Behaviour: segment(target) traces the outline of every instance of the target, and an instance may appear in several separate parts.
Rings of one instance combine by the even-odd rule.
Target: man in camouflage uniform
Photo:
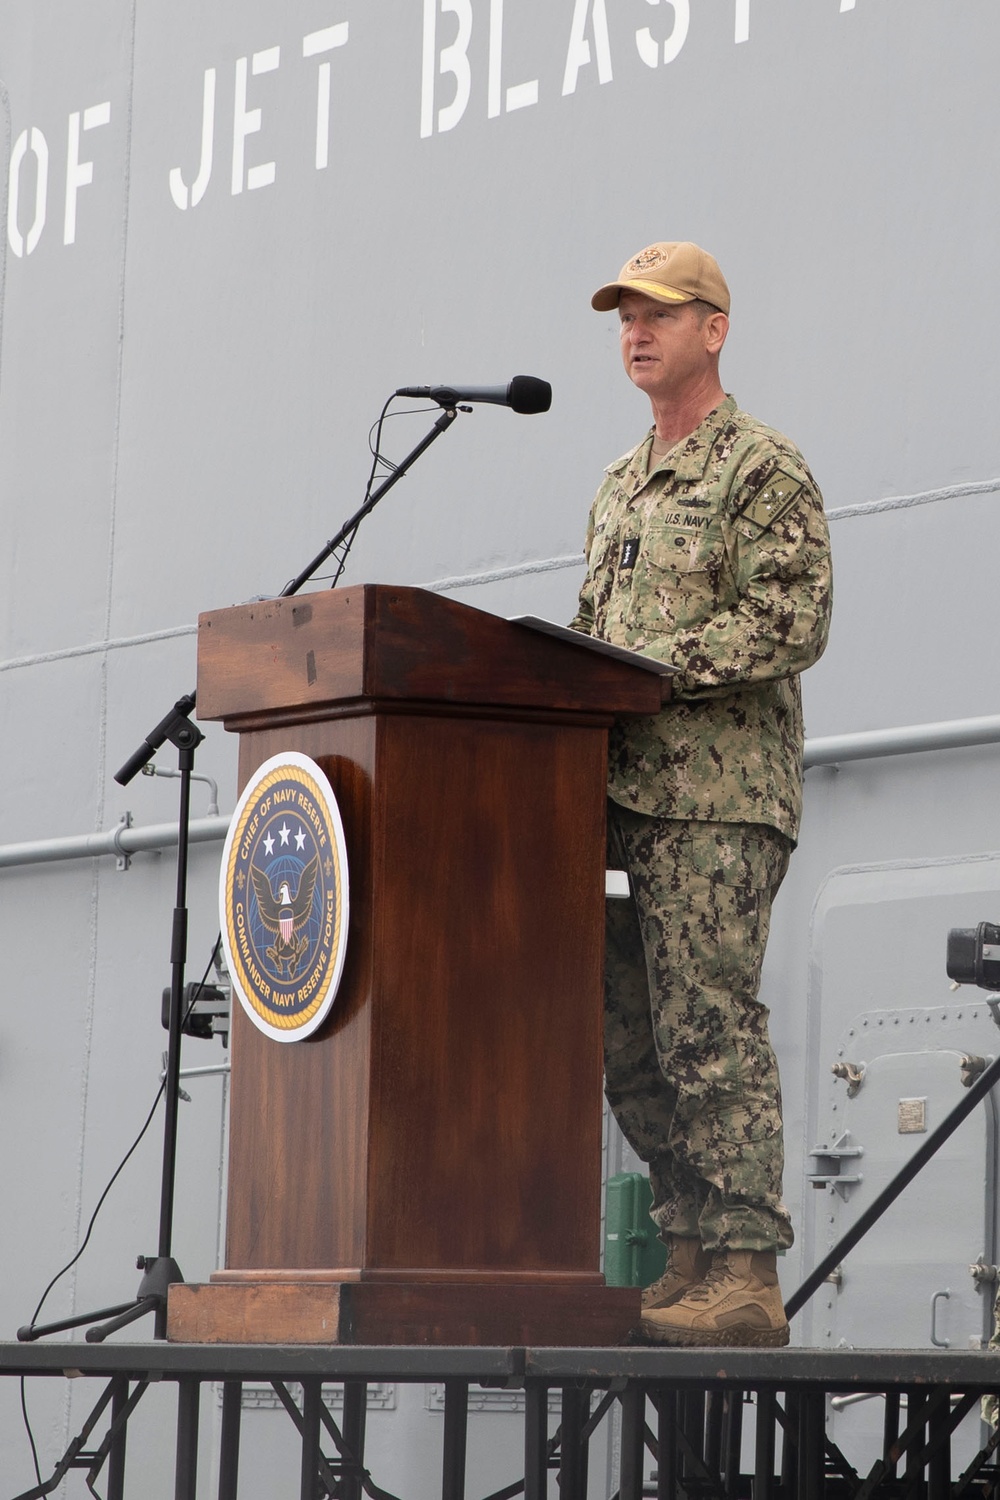
[[[776,1252],[792,1244],[792,1226],[780,1196],[783,1158],[778,1074],[758,989],[772,901],[787,867],[800,819],[803,732],[798,674],[818,658],[826,643],[831,599],[829,544],[821,497],[801,455],[789,441],[740,410],[718,381],[719,355],[728,330],[729,290],[715,259],[691,243],[658,243],[640,252],[591,300],[598,311],[618,308],[624,369],[651,401],[654,427],[635,449],[609,466],[591,511],[586,544],[588,569],[573,627],[672,664],[672,694],[658,716],[621,720],[612,731],[609,774],[609,866],[629,872],[630,899],[608,902],[605,1039],[607,1095],[626,1138],[650,1168],[654,1219],[669,1250],[666,1274],[643,1294],[642,1337],[668,1344],[786,1344],[789,1336],[776,1273]]]

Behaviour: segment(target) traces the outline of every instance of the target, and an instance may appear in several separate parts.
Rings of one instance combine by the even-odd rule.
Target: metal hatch
[[[997,1126],[995,1101],[990,1095],[927,1165],[902,1196],[852,1251],[841,1271],[836,1296],[825,1299],[827,1314],[819,1330],[823,1343],[856,1347],[980,1347],[990,1334],[991,1299],[969,1269],[975,1262],[995,1263],[995,1184],[991,1167],[996,1158]],[[830,1147],[836,1170],[831,1173],[824,1207],[831,1240],[839,1239],[905,1164],[924,1135],[939,1124],[961,1098],[963,1054],[950,1050],[890,1054],[867,1061],[860,1087],[844,1099],[842,1132]]]
[[[994,1091],[959,1127],[849,1255],[816,1297],[814,1329],[817,1344],[825,1347],[974,1349],[984,1346],[991,1333],[997,1247],[997,1105]],[[833,1127],[812,1151],[809,1176],[822,1195],[816,1198],[818,1256],[834,1246],[961,1099],[965,1088],[996,1051],[996,1033],[981,1007],[976,1014],[960,1008],[875,1012],[859,1018],[845,1035],[828,1079],[826,1117]],[[849,1412],[835,1397],[831,1414],[842,1441],[865,1433],[874,1438],[881,1424],[881,1402],[873,1400]],[[977,1422],[969,1418],[966,1442],[975,1443]]]

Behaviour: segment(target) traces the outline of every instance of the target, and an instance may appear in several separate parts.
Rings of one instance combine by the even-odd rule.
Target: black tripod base
[[[19,1342],[32,1342],[52,1334],[90,1324],[84,1339],[91,1343],[101,1342],[112,1333],[152,1311],[156,1314],[155,1338],[165,1338],[168,1287],[185,1279],[173,1257],[140,1257],[137,1264],[144,1272],[135,1299],[129,1302],[76,1316],[70,1319],[43,1325],[32,1324],[23,1326],[16,1331]]]

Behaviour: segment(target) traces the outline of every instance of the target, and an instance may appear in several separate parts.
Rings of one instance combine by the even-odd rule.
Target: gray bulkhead
[[[590,311],[589,293],[646,242],[692,237],[716,253],[734,290],[724,381],[746,408],[796,439],[815,471],[831,514],[837,595],[831,647],[804,683],[809,738],[997,713],[998,426],[1000,101],[994,84],[1000,15],[992,0],[446,0],[230,0],[207,7],[188,0],[0,0],[0,183],[8,225],[0,244],[0,802],[2,846],[175,817],[176,784],[143,777],[121,792],[111,775],[194,678],[197,612],[279,590],[360,502],[370,462],[367,433],[392,389],[412,382],[504,383],[520,371],[552,381],[552,412],[528,418],[485,405],[462,417],[361,529],[345,579],[425,585],[497,614],[572,615],[587,508],[603,467],[643,434],[648,412],[619,369],[614,319]],[[1000,918],[999,748],[984,746],[816,766],[808,772],[803,839],[777,907],[764,979],[786,1098],[787,1195],[798,1237],[781,1273],[790,1293],[914,1136],[899,1101],[923,1099],[932,1120],[959,1094],[959,1057],[999,1051],[983,995],[951,992],[943,967],[947,928]],[[0,1035],[0,1164],[0,1337],[9,1338],[79,1242],[101,1190],[146,1116],[161,1070],[160,990],[169,981],[170,851],[0,869],[5,988]],[[995,1124],[987,1109],[952,1142],[945,1180],[929,1174],[796,1320],[794,1338],[810,1343],[964,1344],[988,1329],[967,1265],[996,1255]],[[135,1255],[155,1241],[161,1140],[155,1123],[100,1216],[88,1251],[46,1304],[50,1317],[132,1295]],[[191,1077],[181,1112],[175,1251],[188,1279],[205,1279],[220,1260],[226,1077]],[[369,1441],[379,1484],[395,1492],[440,1444],[440,1392],[380,1389]],[[201,974],[217,929],[217,842],[192,852],[189,978]],[[496,1486],[519,1477],[504,1445],[503,1398],[485,1392],[470,1451],[470,1485]],[[85,1400],[55,1381],[29,1396],[40,1449],[53,1458],[80,1424]],[[261,1393],[247,1494],[272,1495],[290,1432]],[[849,1135],[864,1146],[855,1189],[810,1186],[811,1152]],[[130,1463],[148,1462],[150,1500],[169,1492],[169,1455],[152,1400],[139,1414]],[[12,1381],[0,1388],[4,1487],[34,1481]],[[236,802],[235,744],[210,724],[197,768],[218,782],[223,813]],[[432,420],[400,402],[384,446],[401,458]],[[834,1430],[863,1448],[871,1435],[855,1411],[833,1413]],[[186,1068],[224,1062],[218,1043],[189,1042]],[[829,1070],[839,1061],[866,1065],[856,1097]]]

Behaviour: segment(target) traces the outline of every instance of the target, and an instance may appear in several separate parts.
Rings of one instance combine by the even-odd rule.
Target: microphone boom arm
[[[283,598],[296,594],[315,572],[354,531],[394,484],[403,477],[416,460],[456,419],[458,409],[451,407],[441,412],[431,429],[374,492],[370,494],[360,508],[343,524],[338,532],[305,568],[282,589],[278,597]]]
[[[368,496],[363,504],[307,566],[281,590],[277,597],[283,598],[296,594],[312,575],[355,530],[394,484],[401,479],[416,460],[456,419],[458,409],[450,408],[441,412],[432,428],[377,489]],[[150,733],[114,776],[121,786],[127,785],[151,758],[168,737],[172,738],[179,726],[196,735],[200,733],[186,720],[196,705],[196,694],[192,692],[179,701],[171,711]]]

